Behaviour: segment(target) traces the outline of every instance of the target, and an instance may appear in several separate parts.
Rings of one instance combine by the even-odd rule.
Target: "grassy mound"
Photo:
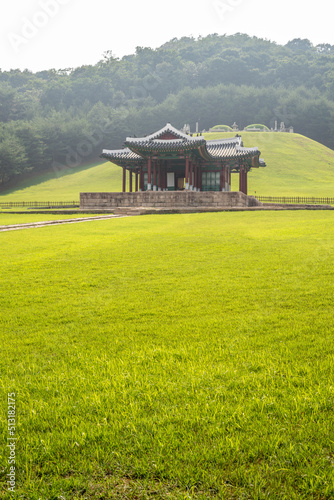
[[[261,152],[261,156],[265,161],[268,167],[252,170],[248,177],[248,194],[280,196],[333,196],[334,190],[334,151],[317,142],[298,134],[267,132],[248,132],[242,131],[238,133],[242,136],[244,147],[252,147],[257,146]],[[229,133],[207,133],[204,138],[214,139],[231,137]],[[232,190],[238,190],[238,175],[232,175]]]
[[[7,393],[14,393],[17,411],[17,469],[16,499],[56,498],[97,500],[102,498],[217,499],[247,498],[332,499],[334,494],[333,465],[333,292],[334,227],[331,212],[235,213],[136,217],[5,233],[1,234],[0,261],[2,281],[1,371],[3,401],[7,401]],[[7,424],[4,417],[0,422],[3,439],[1,479],[5,485],[7,469]]]
[[[259,130],[265,132],[265,131],[269,132],[269,128],[266,126],[262,124],[252,124],[245,127],[246,132],[249,129],[254,129],[252,128],[261,129]]]
[[[225,125],[217,125],[213,127],[212,126],[211,130],[215,130],[216,129],[218,131],[230,131],[234,130],[229,126]]]

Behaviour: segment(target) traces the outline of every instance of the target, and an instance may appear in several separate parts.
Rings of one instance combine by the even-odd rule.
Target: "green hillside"
[[[267,168],[253,169],[248,177],[248,193],[252,194],[272,196],[303,196],[334,196],[334,151],[313,140],[298,134],[278,133],[240,132],[245,147],[259,147],[262,157],[267,164]],[[230,137],[230,133],[209,133],[204,136],[208,139],[214,139]],[[232,189],[238,189],[238,176],[232,174]]]
[[[258,146],[261,152],[261,157],[267,162],[267,167],[253,170],[249,175],[249,194],[281,196],[334,196],[334,151],[312,140],[298,134],[241,132],[245,147]],[[120,168],[107,162],[93,165],[88,165],[74,169],[68,169],[61,172],[54,171],[22,181],[15,187],[0,194],[0,200],[7,201],[64,201],[79,200],[79,193],[90,191],[121,191],[122,173]],[[214,139],[231,137],[231,132],[225,133],[209,133],[204,136],[208,139]],[[238,190],[238,175],[232,175],[232,190]]]
[[[120,168],[113,165],[109,162],[78,167],[74,169],[69,168],[61,172],[57,171],[52,171],[48,173],[32,177],[20,182],[16,187],[0,193],[0,201],[79,201],[79,192],[94,191],[100,192],[107,191],[120,191],[122,184],[122,172]]]

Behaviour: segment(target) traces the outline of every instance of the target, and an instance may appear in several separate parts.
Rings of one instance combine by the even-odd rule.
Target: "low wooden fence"
[[[334,205],[334,197],[310,197],[268,196],[260,196],[254,195],[260,202],[267,203],[302,204],[323,204]],[[35,208],[75,208],[80,206],[80,201],[52,201],[38,202],[40,201],[2,202],[0,200],[0,208],[14,208],[18,207]]]
[[[275,196],[255,196],[258,200],[263,203],[268,203],[299,204],[323,204],[334,205],[334,197],[293,197],[283,196],[279,197]]]
[[[80,205],[79,201],[70,201],[66,202],[60,201],[54,201],[38,202],[34,201],[24,202],[0,202],[0,208],[14,208],[18,207],[37,208],[70,208],[79,207]]]

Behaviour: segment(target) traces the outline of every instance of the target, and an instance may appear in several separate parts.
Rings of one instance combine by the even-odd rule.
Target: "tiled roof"
[[[167,152],[176,152],[181,150],[190,151],[199,147],[205,145],[206,141],[202,136],[198,137],[192,137],[177,130],[169,122],[165,127],[155,133],[145,137],[137,138],[128,137],[125,142],[125,146],[137,151],[138,153],[142,153],[154,151]],[[168,138],[161,138],[167,135]]]
[[[126,149],[112,150],[103,150],[101,157],[111,160],[111,159],[116,160],[134,161],[138,162],[143,159],[141,156],[135,153],[128,148],[124,148]]]
[[[195,141],[191,140],[177,139],[168,139],[164,140],[154,139],[147,140],[139,139],[126,140],[125,145],[129,148],[142,152],[159,151],[163,151],[170,152],[184,150],[188,151],[199,147],[205,145],[205,139],[201,138],[194,138],[196,139],[200,139]]]
[[[250,158],[254,156],[260,155],[260,151],[256,148],[246,148],[241,146],[241,137],[237,137],[232,139],[212,141],[207,141],[206,148],[210,156],[216,159],[226,158],[227,159]]]
[[[228,160],[249,159],[260,156],[260,152],[257,147],[251,148],[246,148],[242,146],[242,139],[240,135],[233,138],[206,141],[202,136],[196,137],[192,137],[177,130],[169,122],[167,125],[153,134],[140,138],[135,138],[128,137],[125,142],[125,148],[117,150],[104,150],[100,156],[116,163],[124,165],[128,163],[141,163],[147,155],[151,155],[156,153],[192,152],[208,162],[216,160],[220,160],[224,159]],[[265,167],[265,162],[261,159],[258,164]]]

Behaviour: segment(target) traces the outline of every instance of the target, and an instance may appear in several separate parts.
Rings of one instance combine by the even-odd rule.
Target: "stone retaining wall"
[[[88,193],[80,193],[80,209],[108,209],[120,207],[142,207],[167,208],[198,207],[215,207],[219,208],[228,207],[239,207],[260,206],[263,204],[254,197],[248,196],[241,192],[206,192],[184,191],[143,191],[145,192],[123,193],[116,192]]]

